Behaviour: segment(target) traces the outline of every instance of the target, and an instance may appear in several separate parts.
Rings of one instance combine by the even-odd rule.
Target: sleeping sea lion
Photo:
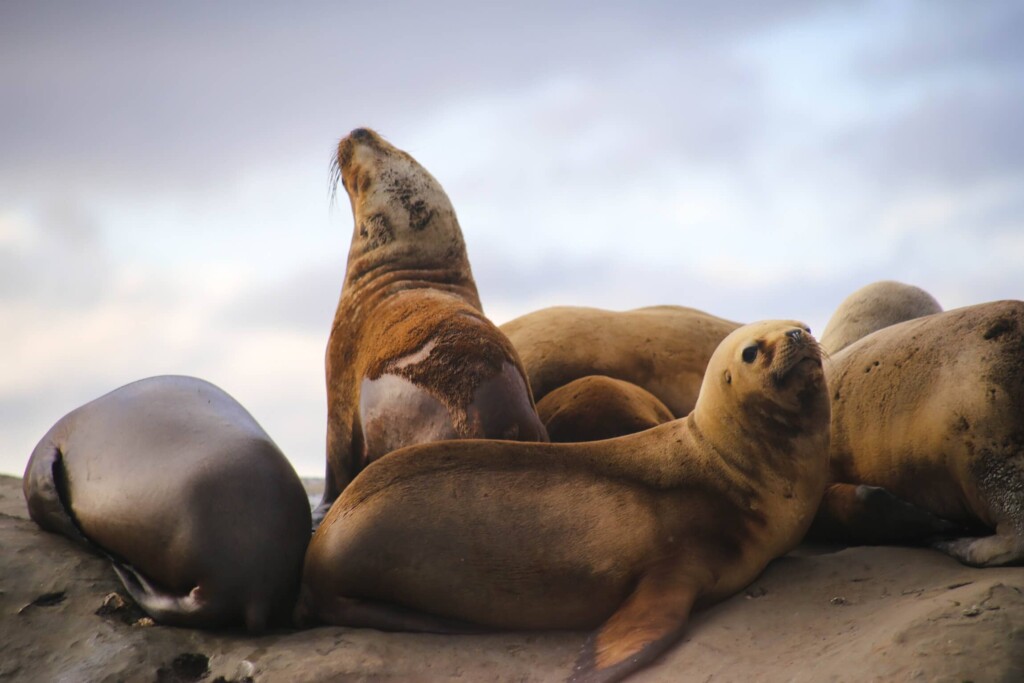
[[[583,307],[552,307],[530,313],[503,324],[501,328],[517,350],[529,377],[535,400],[540,401],[550,392],[574,380],[591,375],[601,375],[629,382],[647,391],[667,406],[675,417],[683,417],[693,409],[709,359],[720,342],[741,325],[691,308],[664,305],[621,312]]]
[[[213,384],[192,377],[162,376],[136,381],[83,405],[57,421],[34,449],[24,474],[23,487],[31,518],[46,530],[61,533],[109,556],[128,593],[158,623],[201,628],[244,625],[250,632],[288,623],[295,602],[303,557],[309,539],[310,507],[300,479],[274,442],[240,404]]]

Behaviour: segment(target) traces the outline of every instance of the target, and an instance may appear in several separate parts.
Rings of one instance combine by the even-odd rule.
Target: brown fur
[[[408,154],[391,146],[371,130],[357,129],[339,143],[335,171],[349,195],[353,209],[354,229],[344,284],[327,347],[326,372],[328,402],[327,469],[324,499],[313,517],[320,518],[337,495],[368,462],[384,453],[376,452],[360,420],[363,383],[389,374],[408,381],[414,389],[433,397],[447,412],[448,427],[437,425],[416,431],[417,408],[411,403],[403,410],[401,398],[385,398],[387,417],[411,427],[405,445],[438,438],[460,437],[546,439],[533,405],[525,373],[509,340],[483,315],[457,218],[440,184]],[[489,389],[490,403],[482,409],[474,403],[488,381],[501,387]],[[507,365],[520,378],[519,386],[499,381]]]
[[[769,560],[791,549],[805,533],[823,491],[827,469],[829,403],[817,345],[798,323],[773,321],[743,327],[725,339],[711,360],[696,407],[689,416],[637,434],[591,443],[535,444],[477,440],[428,444],[395,451],[371,465],[344,491],[313,538],[307,554],[298,617],[302,620],[395,629],[452,631],[452,621],[506,629],[601,628],[586,644],[574,681],[616,680],[652,660],[678,639],[693,604],[707,605],[735,593],[757,576]],[[741,360],[741,351],[752,343],[761,350],[755,359]],[[753,415],[747,397],[764,396]],[[796,353],[773,351],[792,346]],[[779,407],[768,410],[773,396]]]
[[[622,312],[580,307],[552,307],[528,314],[500,326],[519,353],[528,374],[535,398],[539,401],[552,391],[584,376],[601,375],[632,383],[653,394],[677,417],[685,416],[693,409],[709,359],[720,342],[740,325],[694,309],[677,306],[655,306]]]
[[[600,440],[639,432],[675,419],[671,412],[659,399],[642,388],[624,381],[602,376],[588,376],[571,382],[549,393],[537,403],[538,414],[552,442],[575,442]]]
[[[940,546],[964,562],[977,565],[1016,563],[1024,561],[1024,302],[999,301],[928,316],[879,330],[833,356],[828,375],[833,404],[831,477],[837,482],[879,486],[935,515],[964,524],[983,524],[997,535],[945,543]]]
[[[828,354],[836,353],[856,341],[882,328],[908,320],[940,312],[942,308],[930,294],[918,287],[893,281],[879,281],[865,286],[848,296],[840,305],[830,319],[821,337],[822,346]]]

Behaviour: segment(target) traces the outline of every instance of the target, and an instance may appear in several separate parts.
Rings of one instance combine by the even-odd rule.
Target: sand
[[[447,636],[390,633],[333,627],[278,632],[258,637],[229,632],[209,632],[136,623],[140,615],[131,604],[118,608],[110,593],[125,594],[106,560],[61,537],[41,530],[27,518],[20,479],[0,476],[0,681],[206,681],[210,683],[296,681],[562,681],[568,676],[586,634],[565,632],[513,633],[479,636]],[[1024,568],[972,569],[932,550],[914,548],[846,547],[802,547],[775,562],[745,592],[695,615],[683,640],[653,666],[629,679],[638,683],[693,681],[859,681],[1024,681]],[[103,611],[105,599],[114,603]]]

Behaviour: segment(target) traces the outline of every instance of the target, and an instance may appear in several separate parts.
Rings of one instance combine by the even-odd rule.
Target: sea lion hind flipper
[[[34,449],[24,476],[23,489],[30,517],[41,527],[47,530],[62,534],[94,550],[98,549],[82,532],[73,516],[67,491],[67,477],[59,445],[47,434]]]
[[[681,635],[703,582],[679,570],[677,565],[668,564],[652,568],[642,577],[631,595],[611,617],[589,636],[568,683],[610,683],[621,680],[641,668],[649,664],[673,645]]]
[[[202,597],[198,585],[185,595],[174,595],[156,586],[132,567],[110,558],[114,571],[133,600],[158,623],[188,626],[194,623],[204,623],[210,606]]]

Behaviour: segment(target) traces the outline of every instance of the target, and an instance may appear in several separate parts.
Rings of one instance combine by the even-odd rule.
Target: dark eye
[[[752,363],[755,359],[757,354],[758,348],[756,345],[752,345],[745,348],[742,353],[742,360],[746,363]]]
[[[811,334],[811,328],[809,327],[803,327],[804,331],[808,334]]]

